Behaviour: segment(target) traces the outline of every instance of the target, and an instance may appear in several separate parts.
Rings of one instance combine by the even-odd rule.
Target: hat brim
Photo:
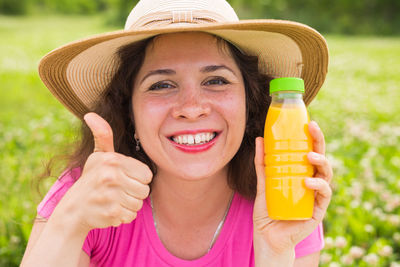
[[[59,101],[76,116],[80,118],[92,109],[111,80],[119,65],[119,61],[115,53],[121,46],[162,34],[181,32],[199,31],[217,35],[230,42],[246,53],[259,56],[260,67],[262,71],[273,77],[298,77],[303,79],[305,83],[304,101],[308,105],[314,98],[324,82],[328,68],[328,50],[326,41],[317,31],[303,24],[295,22],[278,20],[244,20],[236,22],[204,24],[196,25],[188,24],[154,29],[126,30],[112,32],[94,36],[67,44],[48,53],[39,63],[39,75],[46,86]]]

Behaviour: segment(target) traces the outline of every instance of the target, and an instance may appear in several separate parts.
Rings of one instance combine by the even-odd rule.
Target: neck
[[[190,180],[169,175],[161,171],[157,173],[157,175],[153,181],[152,190],[152,196],[154,207],[157,213],[157,220],[162,222],[166,226],[182,227],[181,229],[193,228],[193,226],[200,226],[208,224],[214,224],[222,219],[232,195],[232,189],[229,188],[227,181],[227,167],[211,177],[204,178],[197,180]]]

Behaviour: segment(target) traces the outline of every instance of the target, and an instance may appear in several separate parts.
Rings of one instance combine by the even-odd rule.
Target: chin
[[[185,180],[196,181],[202,180],[205,179],[210,178],[217,175],[220,176],[226,174],[227,174],[227,167],[225,166],[221,168],[218,168],[210,166],[204,166],[204,164],[200,164],[202,165],[193,165],[189,166],[187,165],[182,168],[175,168],[174,172],[176,176],[178,176]]]

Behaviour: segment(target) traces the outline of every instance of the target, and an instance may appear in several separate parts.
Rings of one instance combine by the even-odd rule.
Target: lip
[[[199,129],[197,130],[188,130],[176,132],[168,138],[167,139],[178,149],[184,152],[189,153],[197,153],[206,151],[210,149],[216,142],[220,135],[220,131],[208,129]],[[205,132],[215,132],[216,136],[209,142],[204,144],[198,145],[191,145],[191,146],[180,144],[177,143],[170,139],[173,136],[188,134],[191,134],[202,133]]]
[[[216,132],[217,134],[218,135],[221,131],[213,129],[198,129],[194,130],[186,130],[175,132],[174,133],[169,135],[168,138],[170,138],[174,136],[187,134],[191,134],[193,135],[198,133],[211,132]]]

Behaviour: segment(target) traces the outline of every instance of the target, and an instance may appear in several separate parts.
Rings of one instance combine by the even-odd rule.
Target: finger
[[[307,156],[310,163],[314,165],[316,167],[317,171],[316,175],[315,176],[319,177],[323,177],[329,184],[331,180],[333,175],[333,171],[331,166],[329,162],[325,156],[314,152],[310,152]]]
[[[265,195],[265,174],[264,153],[264,140],[261,136],[256,138],[256,143],[255,156],[254,161],[257,178],[257,196],[260,195]]]
[[[126,194],[130,196],[138,199],[143,200],[148,197],[150,190],[150,189],[149,185],[142,184],[142,183],[134,179],[127,178],[129,179],[123,179],[123,190]]]
[[[130,178],[134,179],[145,185],[149,184],[152,180],[153,174],[149,167],[147,165],[140,161],[134,158],[125,156],[121,157],[121,161],[120,165],[121,169],[125,175],[126,175]]]
[[[140,210],[142,208],[143,204],[143,200],[137,199],[132,197],[125,194],[124,193],[121,197],[121,200],[120,205],[131,212],[136,212]]]
[[[332,194],[332,190],[329,185],[324,179],[320,178],[308,178],[304,180],[307,187],[316,191],[317,192],[316,196],[315,211],[315,215],[318,220],[322,220],[323,217],[329,205],[331,198]]]
[[[127,224],[132,222],[137,216],[137,211],[135,211],[126,207],[123,205],[121,205],[121,214],[119,218],[112,224],[112,226],[117,227],[122,223],[123,224]]]
[[[265,189],[265,175],[264,152],[264,139],[261,137],[257,137],[255,144],[255,156],[254,161],[257,179],[257,191],[255,200],[254,205],[253,218],[254,222],[261,221],[265,221],[265,219],[268,215],[266,204]]]
[[[94,139],[94,152],[114,152],[113,133],[111,128],[107,121],[106,121],[96,113],[91,112],[84,115],[84,119],[91,131],[93,135]]]
[[[311,136],[313,140],[313,150],[318,153],[321,154],[325,154],[325,143],[324,136],[321,130],[318,125],[315,121],[311,121],[309,124],[309,131]]]

